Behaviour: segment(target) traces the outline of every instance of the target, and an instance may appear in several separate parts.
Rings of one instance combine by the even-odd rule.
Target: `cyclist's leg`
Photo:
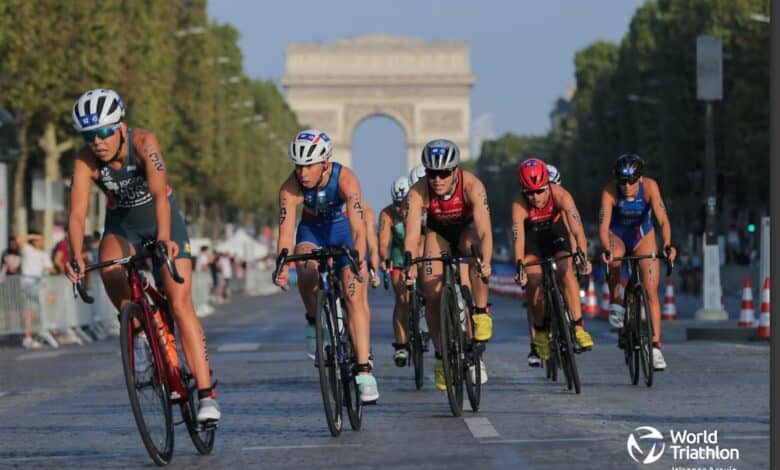
[[[654,332],[652,341],[656,343],[660,343],[661,333],[661,311],[658,293],[658,289],[660,278],[659,260],[645,259],[639,261],[639,266],[641,278],[647,294],[647,300],[653,325]],[[635,255],[648,255],[657,252],[655,233],[654,229],[646,234],[639,242],[634,250]]]
[[[114,305],[120,311],[130,300],[131,294],[125,270],[123,266],[109,266],[101,270],[101,277],[107,294]],[[134,255],[136,251],[132,243],[125,237],[121,235],[112,233],[106,233],[102,238],[100,243],[99,252],[100,261],[106,261],[123,257]]]
[[[343,266],[342,263],[337,263],[337,269],[340,269],[340,275],[342,282],[342,291],[349,316],[350,333],[355,346],[358,363],[365,364],[369,363],[370,343],[370,312],[367,301],[368,270],[365,262],[361,262],[359,276],[363,278],[361,283],[348,266]],[[361,372],[362,375],[369,372]]]
[[[393,314],[393,326],[396,343],[402,344],[407,342],[407,330],[409,307],[409,292],[404,280],[401,275],[401,269],[394,268],[391,275],[393,287],[395,294],[395,304]]]
[[[525,287],[525,296],[527,303],[527,312],[529,324],[533,326],[534,333],[531,338],[532,343],[535,347],[537,352],[542,359],[548,359],[550,354],[549,343],[547,337],[547,327],[544,316],[544,305],[542,283],[542,270],[541,266],[528,266],[526,269],[527,283]],[[527,249],[524,263],[530,263],[537,262],[540,258],[535,254],[529,253]]]
[[[621,262],[613,262],[608,265],[607,279],[610,295],[610,303],[623,306],[623,299],[620,294],[621,282]],[[611,229],[609,235],[609,247],[607,247],[611,254],[612,258],[619,258],[625,255],[626,251],[626,245],[620,235]]]
[[[464,278],[470,280],[470,288],[473,295],[475,315],[488,315],[488,301],[489,291],[488,284],[482,281],[477,271],[475,259],[469,258],[469,262],[465,265],[467,269],[467,276],[462,276],[462,282]],[[460,235],[459,246],[461,253],[470,253],[472,245],[477,247],[480,252],[481,250],[479,239],[475,227],[471,224],[465,228]],[[482,326],[478,327],[479,340],[484,341],[489,340],[492,335],[492,319],[488,317],[477,324]]]
[[[305,313],[309,324],[313,325],[316,313],[316,298],[319,287],[318,276],[318,262],[311,260],[307,262],[296,262],[296,268],[298,288],[306,311]],[[318,228],[317,224],[304,221],[300,221],[296,234],[296,245],[294,250],[294,254],[303,254],[311,252],[313,249],[324,246],[327,240]]]
[[[443,279],[443,266],[441,262],[427,262],[418,266],[418,276],[422,277],[423,294],[425,299],[427,313],[426,318],[437,356],[441,356],[439,313],[440,309],[440,298]],[[434,231],[430,230],[425,236],[424,257],[436,257],[440,256],[443,250],[450,252],[450,246],[446,239]]]

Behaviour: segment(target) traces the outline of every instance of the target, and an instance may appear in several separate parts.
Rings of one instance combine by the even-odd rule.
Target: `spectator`
[[[213,257],[210,260],[209,265],[209,269],[211,273],[212,281],[212,291],[215,297],[216,296],[217,290],[219,283],[219,270],[218,261],[220,256],[220,252],[215,252]]]
[[[210,268],[210,259],[208,251],[210,249],[206,246],[200,247],[200,252],[197,257],[196,262],[196,271],[208,271]]]
[[[43,275],[54,273],[54,267],[49,256],[43,249],[43,237],[35,232],[19,238],[18,243],[21,247],[21,285],[24,299],[25,335],[21,345],[26,348],[39,348],[43,345],[32,337],[32,325],[33,315],[40,311],[39,298],[39,286]]]
[[[224,302],[227,298],[228,294],[228,285],[233,276],[233,271],[232,260],[230,256],[226,254],[221,254],[218,263],[220,275],[220,282],[217,296]]]
[[[65,266],[71,258],[70,251],[70,246],[68,242],[67,229],[66,227],[66,236],[56,244],[53,251],[53,263],[57,274],[65,274]]]
[[[9,237],[7,250],[3,251],[0,264],[3,275],[8,276],[20,274],[21,266],[21,254],[18,242],[15,237]]]

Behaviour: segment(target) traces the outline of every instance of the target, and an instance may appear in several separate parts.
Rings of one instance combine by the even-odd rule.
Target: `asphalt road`
[[[685,342],[683,321],[665,325],[664,350],[669,369],[657,374],[653,388],[630,385],[626,366],[605,321],[589,321],[587,325],[597,343],[593,351],[578,356],[583,394],[576,395],[545,379],[543,371],[527,367],[528,338],[524,309],[516,299],[494,297],[494,336],[485,355],[490,380],[484,387],[480,413],[465,412],[461,418],[452,417],[444,394],[435,390],[432,381],[432,354],[426,356],[428,381],[420,392],[414,389],[412,369],[392,365],[391,294],[378,290],[371,293],[373,350],[381,397],[376,406],[366,407],[362,431],[345,430],[339,438],[330,437],[324,417],[316,370],[305,354],[302,307],[296,292],[235,300],[204,320],[210,347],[210,358],[219,380],[218,395],[223,417],[212,456],[198,457],[183,426],[177,426],[173,468],[622,468],[720,468],[769,468],[769,347],[761,343]],[[117,338],[85,345],[30,351],[14,347],[0,348],[0,467],[135,468],[152,466],[135,427],[122,378]],[[684,458],[669,432],[716,432],[719,449],[737,449],[740,458],[723,460]],[[655,450],[665,447],[658,462],[648,465],[637,464],[628,453],[627,439],[639,426],[654,426],[664,437]],[[653,453],[650,440],[637,439],[640,460]]]

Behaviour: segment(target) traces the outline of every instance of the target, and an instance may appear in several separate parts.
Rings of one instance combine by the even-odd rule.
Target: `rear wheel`
[[[420,318],[421,306],[416,289],[411,290],[409,304],[409,326],[408,331],[410,340],[409,343],[411,351],[411,361],[414,367],[415,386],[417,390],[422,389],[424,378],[423,351],[423,345],[422,336],[420,328]]]
[[[440,324],[443,368],[448,399],[452,413],[456,417],[462,415],[463,393],[463,356],[460,324],[457,320],[459,313],[455,294],[451,286],[445,286],[442,290],[440,313]]]
[[[339,370],[337,350],[338,346],[336,332],[335,305],[332,304],[330,296],[321,291],[317,295],[316,339],[318,367],[321,392],[327,423],[332,436],[338,436],[343,428],[342,417],[343,389],[341,376]]]
[[[355,378],[357,374],[356,369],[357,363],[357,359],[349,332],[348,328],[345,324],[344,344],[346,349],[345,354],[347,359],[345,364],[341,364],[341,373],[343,386],[344,402],[347,409],[349,421],[353,430],[358,430],[362,427],[363,405],[361,401],[358,387]]]
[[[173,419],[167,378],[160,360],[153,353],[152,345],[148,342],[157,340],[157,332],[148,328],[145,321],[143,309],[137,303],[127,303],[120,313],[120,344],[125,380],[132,411],[140,434],[145,447],[150,456],[157,465],[167,465],[172,458],[174,443]],[[136,334],[134,323],[140,324],[146,338],[146,351],[149,367],[144,370],[136,372],[134,342]]]
[[[482,345],[472,340],[466,340],[465,333],[461,336],[464,341],[465,360],[464,363],[464,372],[467,394],[471,408],[475,412],[479,410],[481,398],[481,378],[482,374],[480,358]],[[466,321],[471,320],[473,313],[473,299],[467,286],[460,286],[466,310]]]
[[[188,393],[188,397],[187,401],[181,403],[181,413],[189,434],[194,446],[199,453],[203,455],[210,454],[213,449],[215,438],[215,428],[205,426],[197,421],[197,412],[199,405],[199,401],[196,383],[186,364],[183,364],[181,372]]]

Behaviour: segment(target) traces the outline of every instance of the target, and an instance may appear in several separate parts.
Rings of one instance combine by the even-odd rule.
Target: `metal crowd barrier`
[[[88,291],[95,299],[94,304],[87,304],[74,296],[71,283],[63,276],[46,276],[39,281],[37,305],[25,301],[25,294],[22,276],[8,276],[0,282],[0,336],[21,335],[25,333],[25,311],[32,306],[32,332],[54,347],[64,342],[82,343],[118,334],[119,328],[117,312],[107,295],[98,272],[94,272],[89,274]],[[252,269],[246,270],[244,278],[231,279],[229,287],[231,294],[266,295],[280,291],[271,282],[269,269]],[[207,272],[193,272],[192,290],[193,300],[198,316],[207,316],[215,311],[211,296],[213,289],[211,274]]]

